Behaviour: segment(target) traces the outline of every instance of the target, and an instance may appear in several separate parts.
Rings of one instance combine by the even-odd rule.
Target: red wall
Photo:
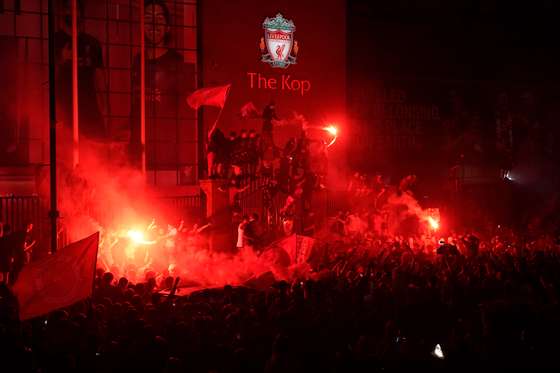
[[[276,103],[276,110],[279,117],[284,118],[290,117],[294,111],[304,116],[313,125],[322,125],[327,122],[344,122],[345,110],[346,68],[346,6],[344,0],[327,0],[319,2],[307,0],[290,0],[279,2],[252,0],[229,1],[215,0],[200,1],[203,68],[203,86],[211,86],[232,83],[232,88],[220,121],[222,130],[261,129],[261,120],[239,118],[239,108],[251,100],[260,111],[273,98]],[[299,43],[298,63],[285,68],[274,68],[262,61],[259,46],[260,38],[265,36],[262,24],[266,17],[274,17],[278,13],[295,23],[294,39]],[[309,81],[310,89],[305,92],[282,89],[282,75],[291,80]],[[276,79],[277,89],[258,88],[255,81],[252,89],[249,73],[256,73],[268,79]],[[283,146],[287,136],[295,134],[294,127],[277,131],[277,145]],[[218,110],[206,107],[204,116],[206,128],[215,120]]]

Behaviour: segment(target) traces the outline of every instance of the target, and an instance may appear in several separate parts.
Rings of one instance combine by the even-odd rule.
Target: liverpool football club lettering
[[[294,38],[295,26],[292,20],[285,19],[279,12],[274,18],[266,18],[263,23],[264,35],[260,41],[260,48],[262,55],[261,61],[268,63],[275,68],[286,68],[290,65],[296,63],[296,59],[299,47],[297,42]]]

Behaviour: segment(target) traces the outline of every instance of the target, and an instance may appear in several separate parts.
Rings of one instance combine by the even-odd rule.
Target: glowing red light
[[[331,125],[324,128],[324,130],[325,130],[331,134],[331,135],[336,137],[338,132],[338,130],[335,126]]]
[[[141,231],[133,230],[128,230],[127,235],[134,243],[139,244],[146,245],[150,245],[156,243],[153,241],[149,241],[145,239],[144,235]]]
[[[336,126],[331,124],[322,129],[329,133],[332,137],[332,139],[328,145],[326,146],[328,147],[332,146],[336,141],[338,132],[338,130]]]
[[[435,231],[439,229],[440,226],[439,221],[434,218],[430,216],[430,217],[427,218],[429,224],[431,229]]]

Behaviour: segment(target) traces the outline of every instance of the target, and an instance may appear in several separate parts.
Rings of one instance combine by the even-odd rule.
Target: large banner
[[[247,129],[262,130],[262,120],[258,117],[266,106],[274,101],[276,114],[279,119],[304,118],[313,126],[320,126],[334,122],[343,124],[345,117],[346,63],[346,49],[345,0],[329,0],[320,2],[293,0],[278,2],[268,2],[256,0],[246,0],[226,2],[219,0],[200,1],[203,65],[202,70],[203,86],[216,86],[233,84],[218,126],[224,131]],[[299,135],[297,125],[287,125],[274,130],[276,145],[283,146],[289,137]],[[205,109],[205,128],[210,128],[216,118],[217,109]],[[251,116],[243,108],[251,108]]]
[[[99,240],[99,231],[89,236],[67,246],[50,256],[26,265],[21,272],[13,288],[14,293],[18,299],[20,320],[25,320],[39,316],[60,308],[69,306],[92,295]]]

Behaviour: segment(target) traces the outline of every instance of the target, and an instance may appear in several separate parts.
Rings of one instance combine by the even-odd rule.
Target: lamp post
[[[48,44],[49,66],[49,142],[50,164],[50,206],[49,217],[51,225],[50,243],[51,253],[55,253],[57,249],[57,223],[59,215],[57,207],[57,178],[56,155],[56,105],[55,82],[55,33],[54,24],[55,20],[54,13],[54,0],[48,0]]]

